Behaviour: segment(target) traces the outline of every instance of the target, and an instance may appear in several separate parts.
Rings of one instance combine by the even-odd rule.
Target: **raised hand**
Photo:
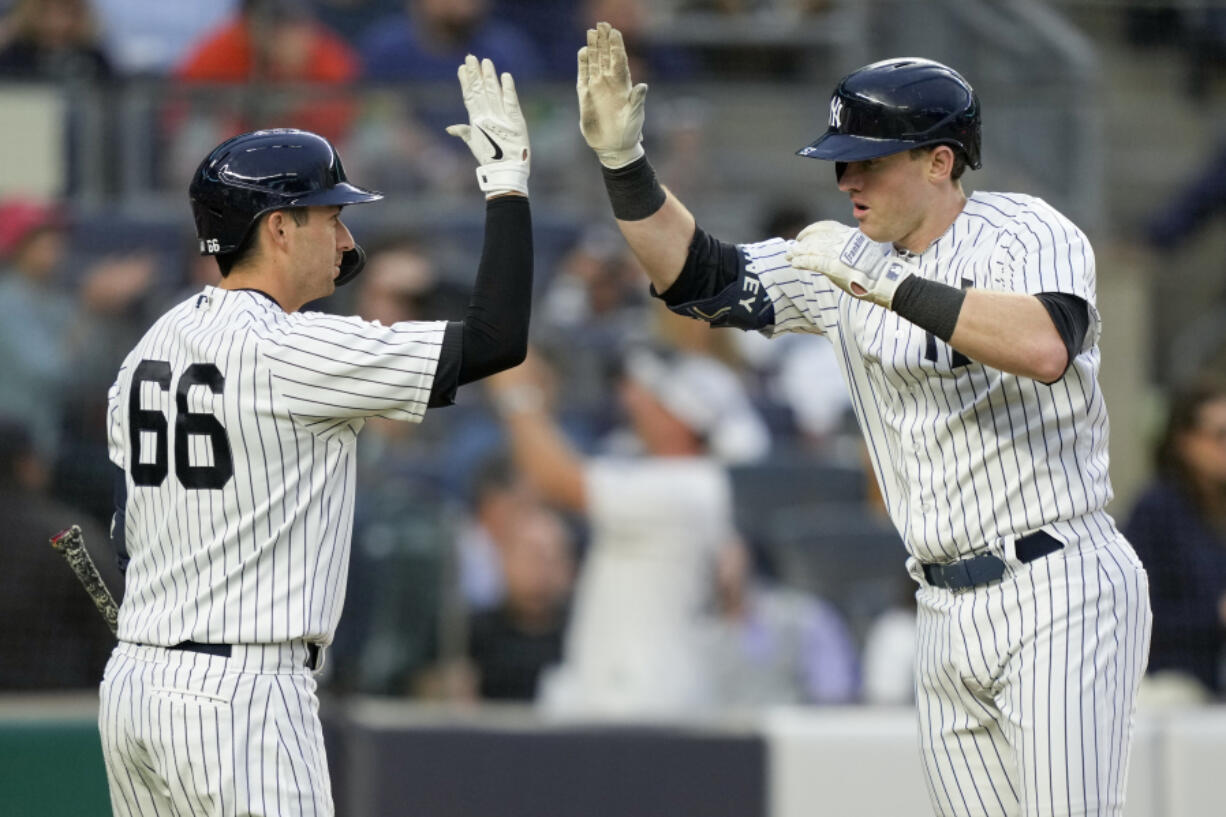
[[[647,84],[632,85],[624,42],[621,33],[605,22],[599,22],[596,29],[587,30],[587,45],[579,49],[577,85],[580,113],[580,129],[587,143],[596,153],[602,164],[609,168],[623,167],[645,154],[641,145],[645,98],[648,90]]]
[[[446,128],[446,132],[463,140],[478,161],[477,176],[480,188],[488,197],[509,193],[527,194],[527,184],[530,171],[530,155],[528,131],[519,103],[512,75],[504,72],[500,79],[491,60],[485,59],[479,62],[471,53],[457,69],[464,103],[469,115],[469,124],[455,124]]]

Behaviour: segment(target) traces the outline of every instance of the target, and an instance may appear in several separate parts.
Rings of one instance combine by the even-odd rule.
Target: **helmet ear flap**
[[[340,266],[340,272],[334,282],[337,287],[346,284],[355,278],[364,268],[366,261],[366,254],[360,246],[356,245],[353,248],[344,252]]]

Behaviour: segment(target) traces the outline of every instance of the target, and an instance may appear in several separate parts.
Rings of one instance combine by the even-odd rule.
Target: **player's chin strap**
[[[343,253],[339,274],[334,282],[337,287],[346,284],[355,278],[364,268],[366,261],[366,254],[360,246],[356,245]]]

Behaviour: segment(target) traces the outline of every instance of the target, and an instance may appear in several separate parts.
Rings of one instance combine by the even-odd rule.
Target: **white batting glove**
[[[858,230],[834,221],[822,221],[810,225],[801,231],[787,257],[793,267],[819,272],[852,296],[890,308],[896,291],[901,282],[916,272],[914,263],[900,256],[889,243],[875,242]]]
[[[489,197],[512,192],[527,195],[530,166],[529,137],[511,74],[503,72],[500,82],[491,59],[484,59],[479,64],[476,57],[470,54],[457,70],[463,98],[471,123],[447,126],[446,132],[463,140],[479,163],[476,173],[480,189]]]
[[[648,87],[645,83],[632,86],[624,43],[621,33],[605,22],[599,22],[596,29],[587,30],[587,45],[579,50],[577,88],[580,112],[580,129],[587,143],[596,153],[601,163],[611,169],[623,167],[645,155],[641,142],[645,112],[644,105]]]

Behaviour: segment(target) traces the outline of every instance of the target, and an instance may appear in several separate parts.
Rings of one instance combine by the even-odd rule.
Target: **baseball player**
[[[648,272],[654,293],[679,312],[723,326],[773,333],[800,331],[822,334],[834,345],[889,513],[905,541],[918,604],[917,700],[923,761],[933,808],[940,815],[1117,815],[1122,812],[1137,685],[1146,662],[1151,621],[1146,573],[1104,509],[1112,495],[1107,469],[1107,415],[1097,377],[1100,361],[1093,253],[1082,231],[1044,201],[1024,194],[964,192],[959,177],[980,165],[980,107],[973,89],[956,71],[933,61],[907,58],[879,61],[844,76],[830,98],[828,129],[799,155],[834,161],[838,188],[848,195],[859,230],[830,220],[808,226],[794,242],[775,239],[735,247],[707,235],[680,201],[658,184],[640,142],[647,86],[631,84],[621,34],[601,23],[577,57],[582,134],[599,157],[618,226]]]
[[[419,423],[428,407],[450,405],[458,386],[519,363],[526,352],[533,255],[528,201],[529,141],[512,78],[469,56],[458,72],[470,124],[449,127],[476,155],[479,186],[487,195],[485,243],[470,304],[462,322],[381,323],[298,310],[360,274],[365,256],[341,218],[342,207],[379,201],[381,194],[350,184],[333,145],[315,133],[285,129],[245,133],[221,144],[202,161],[189,187],[201,252],[216,256],[223,279],[165,313],[127,356],[109,395],[109,456],[122,472],[112,535],[126,566],[126,595],[119,612],[119,639],[101,684],[100,727],[114,813],[118,815],[332,815],[334,811],[312,673],[319,670],[342,608],[354,507],[356,435],[372,415]]]

